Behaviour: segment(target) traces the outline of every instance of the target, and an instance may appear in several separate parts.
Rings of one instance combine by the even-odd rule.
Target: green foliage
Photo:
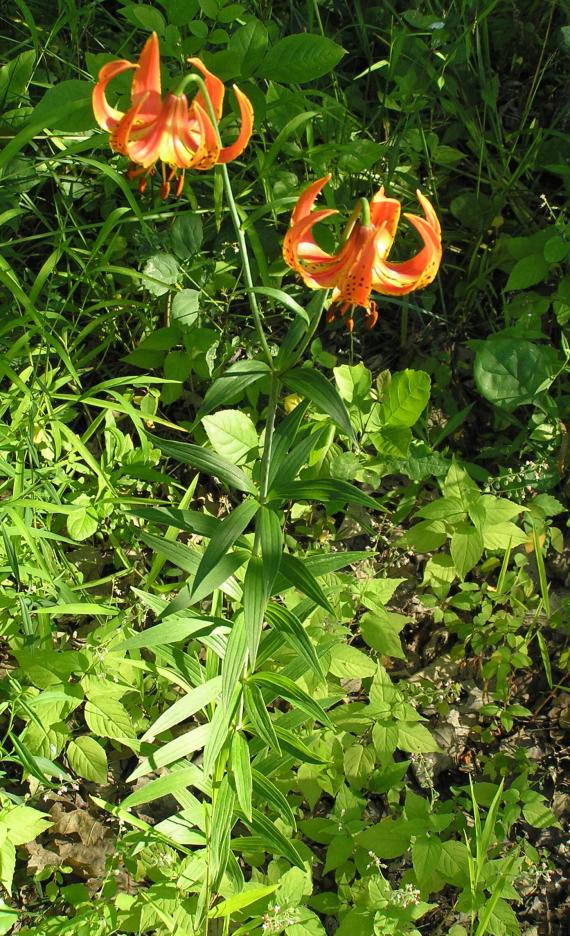
[[[0,932],[40,936],[133,934],[355,936],[448,932],[453,936],[517,936],[522,895],[539,901],[555,863],[560,822],[549,801],[558,781],[541,745],[543,713],[555,736],[561,708],[549,711],[567,677],[568,598],[556,569],[563,566],[569,401],[567,325],[570,311],[569,132],[562,107],[569,31],[554,8],[488,4],[273,4],[204,0],[46,6],[27,0],[8,12],[0,72],[2,257],[0,261],[1,371],[0,633],[4,643],[0,711],[3,770],[0,793]],[[177,88],[187,58],[198,55],[224,82],[235,83],[252,99],[256,125],[248,149],[230,167],[232,197],[220,169],[188,173],[181,198],[161,201],[152,175],[144,195],[136,194],[124,159],[95,128],[88,77],[118,56],[134,60],[151,30],[161,39],[163,90]],[[309,293],[284,265],[280,246],[298,196],[308,182],[331,173],[321,206],[342,211],[383,185],[409,209],[417,186],[428,194],[442,221],[446,257],[436,285],[410,296],[381,296],[377,329],[366,332],[358,309],[352,334],[322,316],[331,297]],[[127,107],[132,72],[125,72],[107,89],[112,105]],[[235,99],[230,89],[222,123],[223,140],[235,138]],[[323,250],[340,241],[333,217],[314,231]],[[404,260],[416,250],[413,231],[397,242],[390,259]],[[536,829],[552,856],[533,846]]]

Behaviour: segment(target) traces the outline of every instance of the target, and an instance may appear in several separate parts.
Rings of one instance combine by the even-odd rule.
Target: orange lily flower
[[[417,230],[423,242],[423,247],[412,259],[402,262],[389,262],[387,258],[395,237],[400,215],[400,202],[385,196],[383,187],[375,194],[369,206],[369,218],[364,222],[359,218],[360,210],[358,205],[347,227],[347,236],[336,254],[328,254],[317,245],[311,230],[317,222],[338,212],[333,209],[312,210],[316,198],[331,176],[327,175],[308,186],[300,196],[292,215],[290,228],[284,240],[283,255],[287,264],[301,275],[305,283],[312,288],[333,288],[332,303],[327,314],[327,321],[333,321],[338,310],[342,316],[348,314],[346,321],[349,332],[354,328],[353,312],[354,306],[365,308],[365,325],[372,329],[378,318],[376,303],[370,299],[371,292],[399,296],[427,286],[436,277],[442,254],[440,223],[431,204],[418,190],[416,194],[424,213],[424,218],[409,213],[404,215]]]
[[[101,67],[92,98],[94,114],[99,125],[110,133],[110,146],[114,151],[127,156],[133,162],[128,177],[140,177],[139,189],[144,192],[149,174],[153,174],[157,161],[162,163],[161,197],[168,197],[172,181],[176,180],[176,196],[180,195],[184,184],[185,169],[206,170],[219,163],[227,163],[241,154],[250,139],[253,125],[253,110],[249,99],[234,84],[233,89],[240,109],[241,125],[239,135],[232,145],[222,147],[217,129],[209,115],[207,103],[200,90],[189,104],[185,94],[168,93],[162,100],[161,91],[159,43],[156,33],[152,33],[142,51],[137,64],[120,58]],[[115,77],[129,69],[135,69],[131,90],[131,108],[125,113],[110,106],[106,98],[106,86]],[[217,121],[221,118],[225,90],[222,81],[210,72],[197,57],[187,60],[200,71]]]

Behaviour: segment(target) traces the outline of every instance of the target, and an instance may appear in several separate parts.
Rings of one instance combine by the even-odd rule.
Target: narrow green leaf
[[[147,729],[141,739],[142,741],[149,740],[190,718],[197,712],[202,710],[219,696],[222,685],[222,678],[218,676],[211,679],[195,688],[174,703],[160,715],[158,719]]]
[[[235,794],[229,783],[229,778],[225,774],[218,788],[212,812],[211,827],[211,834],[209,843],[210,877],[212,892],[216,893],[225,870],[229,855],[231,830],[234,822],[234,810]]]
[[[287,700],[294,707],[299,709],[322,724],[332,727],[332,723],[320,704],[304,691],[292,680],[282,674],[269,672],[258,672],[251,675],[248,680],[249,684],[254,683],[269,690]]]
[[[289,389],[310,399],[317,408],[328,415],[351,440],[354,434],[347,409],[336,388],[331,382],[326,379],[322,373],[313,369],[303,368],[297,368],[286,373],[282,378]]]
[[[275,484],[270,495],[285,499],[296,501],[305,500],[319,500],[327,505],[331,501],[356,504],[373,510],[384,509],[374,499],[348,482],[334,479],[317,479],[319,480],[296,481],[290,481],[279,485]]]
[[[217,904],[209,913],[209,917],[213,919],[222,917],[226,918],[254,903],[256,903],[275,892],[279,884],[269,885],[246,884],[244,890],[240,893],[233,895]]]
[[[258,360],[237,361],[232,365],[219,377],[211,384],[206,393],[202,404],[196,416],[195,423],[200,422],[202,418],[222,404],[226,406],[238,399],[245,389],[258,381],[263,377],[270,373],[269,367],[264,361]]]
[[[267,711],[263,697],[258,687],[253,684],[244,684],[244,695],[246,711],[249,720],[253,730],[260,740],[271,749],[275,750],[280,753],[281,750],[278,738],[271,719]]]
[[[190,465],[207,475],[217,477],[228,486],[247,493],[255,494],[257,489],[249,477],[238,467],[213,452],[192,444],[165,440],[148,433],[149,440],[165,454],[179,462]]]
[[[327,763],[320,756],[315,754],[297,735],[291,731],[274,723],[274,729],[282,749],[295,758],[301,761],[301,763],[320,764]]]
[[[248,744],[242,732],[236,731],[232,739],[231,754],[231,764],[236,792],[239,804],[246,817],[251,820],[252,808],[252,792],[253,786],[252,771]]]
[[[281,459],[281,463],[276,469],[270,483],[270,489],[287,485],[294,481],[300,469],[305,466],[312,452],[323,440],[329,431],[329,426],[325,424],[316,428],[297,443],[291,451],[284,454]]]
[[[116,648],[120,650],[148,648],[180,642],[191,636],[207,634],[221,625],[221,619],[215,619],[196,616],[185,616],[174,614],[163,622],[134,635],[121,642]]]
[[[285,291],[277,288],[264,286],[262,287],[254,287],[251,291],[257,294],[266,296],[273,299],[288,309],[295,314],[299,316],[308,324],[309,318],[307,311],[298,303]]]
[[[273,854],[280,855],[286,858],[294,865],[298,867],[302,870],[305,870],[303,859],[293,844],[276,826],[271,820],[255,808],[252,812],[252,817],[251,821],[244,817],[245,824],[255,833],[261,837],[266,843],[266,851],[271,850]]]
[[[264,563],[261,557],[255,555],[251,555],[247,568],[244,581],[243,596],[244,620],[250,664],[253,668],[256,659],[267,601],[265,590],[265,582]]]
[[[125,809],[132,808],[151,802],[168,795],[175,795],[191,786],[210,796],[211,787],[205,780],[202,772],[198,766],[193,764],[172,771],[145,784],[125,798],[120,805]]]
[[[299,559],[295,556],[284,553],[281,560],[280,573],[288,582],[332,614],[334,614],[333,609],[328,600],[322,588],[308,567]],[[279,579],[276,583],[276,589],[279,583]]]
[[[144,758],[127,779],[130,782],[186,757],[190,754],[202,749],[208,740],[211,733],[212,723],[196,727],[181,735],[159,748],[149,756]]]
[[[259,503],[252,498],[247,498],[232,511],[220,524],[215,534],[210,541],[203,555],[196,573],[192,589],[192,596],[195,601],[200,601],[209,594],[219,584],[219,576],[216,572],[217,567],[246,528],[259,509]],[[215,586],[211,586],[212,582],[216,582]]]
[[[273,438],[268,476],[269,489],[273,485],[276,475],[285,463],[287,455],[292,447],[310,402],[306,400],[297,405],[279,424],[275,430]]]
[[[241,695],[241,685],[237,685],[234,694],[228,705],[217,705],[213,717],[209,725],[209,734],[204,753],[203,768],[206,778],[210,776],[213,770],[216,759],[224,746],[227,742],[233,729],[230,729],[231,722]]]
[[[234,621],[228,640],[222,666],[222,705],[228,704],[244,671],[244,666],[247,655],[247,635],[243,614]]]
[[[129,516],[133,516],[159,524],[171,526],[184,531],[211,539],[215,534],[222,520],[202,512],[165,506],[163,507],[142,507],[129,511]]]
[[[275,511],[263,505],[258,513],[256,521],[261,549],[262,564],[264,583],[264,592],[266,599],[271,595],[271,590],[280,567],[283,550],[283,535],[281,519]]]
[[[287,799],[274,783],[263,773],[255,769],[252,770],[253,789],[261,802],[272,806],[279,817],[296,829],[296,819]]]
[[[301,655],[311,670],[321,679],[325,678],[319,659],[314,647],[301,622],[295,614],[284,605],[271,601],[266,608],[266,619],[278,633],[283,636],[296,652]]]

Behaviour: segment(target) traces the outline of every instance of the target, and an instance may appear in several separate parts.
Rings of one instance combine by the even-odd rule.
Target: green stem
[[[254,286],[246,240],[243,230],[232,188],[228,170],[226,165],[222,163],[221,168],[225,191],[229,209],[237,238],[249,302],[261,346],[270,367],[273,371],[273,357],[269,348],[263,328],[261,313],[254,290]],[[204,81],[200,76],[192,74],[184,77],[180,83],[176,92],[178,94],[182,93],[187,84],[193,83],[198,86],[206,103],[209,117],[215,130],[218,145],[222,145],[217,119],[213,106]]]
[[[277,404],[280,386],[280,381],[276,374],[272,374],[271,378],[269,398],[266,420],[265,438],[260,471],[260,500],[262,504],[267,497],[269,485],[269,471],[271,459],[273,443],[273,436]]]

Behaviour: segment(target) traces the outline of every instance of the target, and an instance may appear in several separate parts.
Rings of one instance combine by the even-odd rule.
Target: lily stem
[[[221,163],[221,169],[227,201],[238,242],[248,299],[261,346],[270,367],[273,371],[273,358],[264,332],[261,313],[255,292],[248,250],[245,236],[233,192],[229,173],[226,165]],[[217,116],[215,112],[205,83],[201,76],[192,74],[187,76],[180,82],[178,93],[182,93],[183,88],[190,83],[196,84],[199,88],[206,104],[209,117],[215,130],[217,141],[221,148],[222,143],[219,131]]]

